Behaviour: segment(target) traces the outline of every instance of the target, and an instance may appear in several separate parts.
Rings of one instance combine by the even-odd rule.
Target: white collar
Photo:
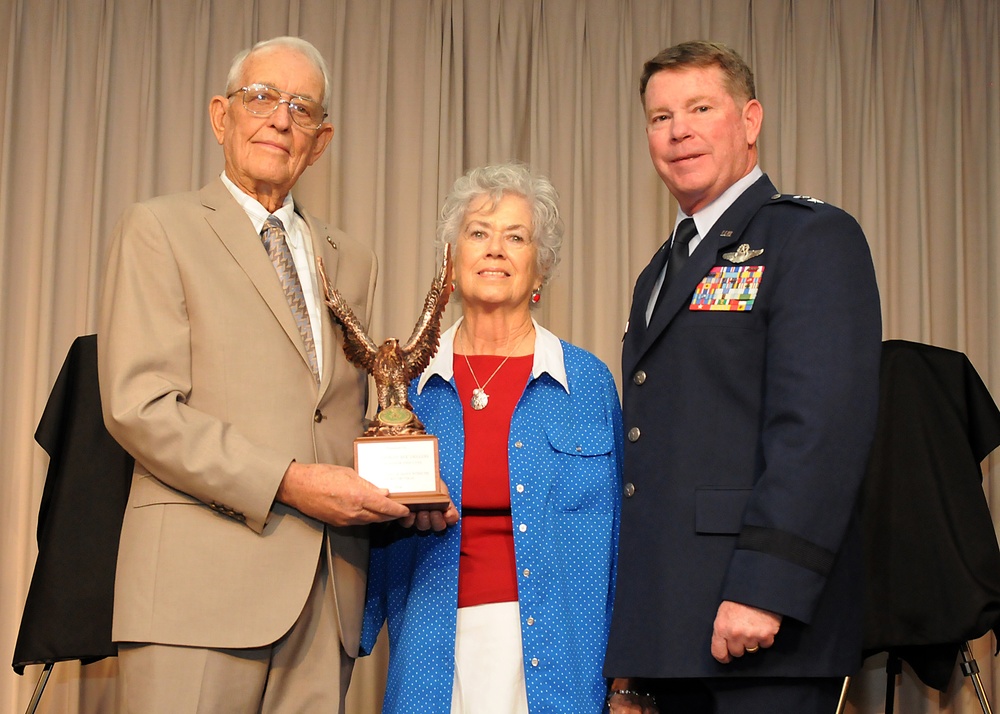
[[[707,236],[709,232],[717,221],[739,197],[742,193],[760,178],[764,174],[758,164],[746,175],[733,184],[708,205],[693,216],[699,236]],[[675,227],[685,218],[690,217],[679,209]]]
[[[238,187],[223,171],[221,178],[224,184],[251,220],[256,232],[260,234],[266,220],[271,214],[261,203]],[[298,233],[292,229],[295,218],[294,202],[290,192],[285,198],[282,205],[273,214],[281,220],[286,229],[287,239],[293,246],[297,248]]]
[[[562,345],[559,338],[532,319],[536,334],[531,379],[537,379],[542,373],[547,373],[569,393],[568,379],[566,373]],[[432,375],[438,375],[448,383],[453,377],[454,343],[456,333],[464,318],[460,318],[454,325],[441,335],[438,351],[420,377],[416,388],[419,395]]]

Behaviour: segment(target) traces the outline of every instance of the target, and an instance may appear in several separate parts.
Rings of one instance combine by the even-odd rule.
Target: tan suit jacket
[[[365,409],[366,377],[343,357],[340,331],[324,308],[322,331],[324,355],[321,383],[317,386],[306,360],[302,341],[272,265],[250,220],[218,178],[198,192],[161,197],[128,208],[115,230],[100,308],[99,369],[104,415],[109,432],[137,459],[122,531],[116,577],[113,638],[120,641],[235,648],[264,646],[280,638],[295,622],[310,590],[321,554],[324,524],[272,500],[289,462],[353,464],[353,439],[360,434]],[[359,316],[369,319],[377,269],[371,250],[305,214],[315,255],[323,258],[330,280]],[[368,544],[366,528],[328,528],[341,639],[348,654],[356,656],[363,607]]]

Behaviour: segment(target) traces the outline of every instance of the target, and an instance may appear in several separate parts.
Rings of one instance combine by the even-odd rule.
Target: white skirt
[[[451,714],[528,714],[519,611],[518,601],[479,605],[458,609],[455,651],[455,667],[452,698]]]

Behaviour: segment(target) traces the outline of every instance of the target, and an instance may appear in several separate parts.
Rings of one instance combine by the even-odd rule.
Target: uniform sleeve
[[[768,266],[774,292],[769,315],[761,433],[762,476],[757,480],[745,512],[742,528],[728,569],[721,598],[764,608],[809,623],[855,510],[856,499],[865,470],[877,412],[881,325],[879,298],[869,249],[861,228],[847,213],[824,206],[788,238],[778,256]],[[784,210],[811,210],[793,205]]]

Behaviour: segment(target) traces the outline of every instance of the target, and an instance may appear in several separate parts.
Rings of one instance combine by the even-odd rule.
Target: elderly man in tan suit
[[[320,157],[334,134],[324,111],[330,88],[325,62],[312,45],[295,37],[262,42],[235,58],[224,96],[213,96],[209,109],[212,128],[226,155],[224,174],[197,192],[157,198],[128,208],[115,230],[100,309],[99,366],[105,420],[110,433],[137,459],[118,557],[113,635],[119,646],[121,701],[126,712],[341,712],[358,644],[367,562],[367,524],[413,515],[351,470],[353,438],[362,431],[367,378],[344,359],[339,332],[323,305],[314,260],[322,257],[331,280],[359,316],[370,317],[377,267],[371,250],[304,212],[289,193],[303,171]]]

